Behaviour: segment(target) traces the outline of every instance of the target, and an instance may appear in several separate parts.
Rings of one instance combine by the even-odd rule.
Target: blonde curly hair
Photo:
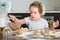
[[[39,11],[40,14],[45,15],[45,8],[43,4],[37,1],[34,1],[34,2],[30,4],[29,9],[33,6],[37,7]]]

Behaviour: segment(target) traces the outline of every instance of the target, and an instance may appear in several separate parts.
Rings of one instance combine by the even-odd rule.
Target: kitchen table
[[[42,37],[33,37],[29,35],[30,36],[23,36],[25,37],[21,36],[23,37],[19,36],[5,36],[4,38],[3,33],[0,33],[0,40],[60,40],[60,38],[54,38],[44,37],[46,36]],[[60,32],[60,28],[59,30],[55,30],[58,31]]]

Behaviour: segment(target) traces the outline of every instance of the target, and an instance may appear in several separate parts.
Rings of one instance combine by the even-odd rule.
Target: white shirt
[[[38,29],[37,30],[45,28],[48,28],[48,24],[47,20],[46,20],[42,18],[38,19],[40,20],[34,21],[29,18],[31,17],[26,17],[25,19],[27,26],[28,24],[29,29],[33,30],[36,29],[34,30]]]

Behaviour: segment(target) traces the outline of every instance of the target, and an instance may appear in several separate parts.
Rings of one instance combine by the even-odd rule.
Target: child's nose
[[[31,14],[34,16],[34,13]]]

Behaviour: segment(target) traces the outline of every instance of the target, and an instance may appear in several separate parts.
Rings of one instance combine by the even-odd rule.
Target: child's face
[[[41,14],[39,12],[38,8],[34,6],[30,7],[30,15],[32,20],[36,20],[40,19]]]

